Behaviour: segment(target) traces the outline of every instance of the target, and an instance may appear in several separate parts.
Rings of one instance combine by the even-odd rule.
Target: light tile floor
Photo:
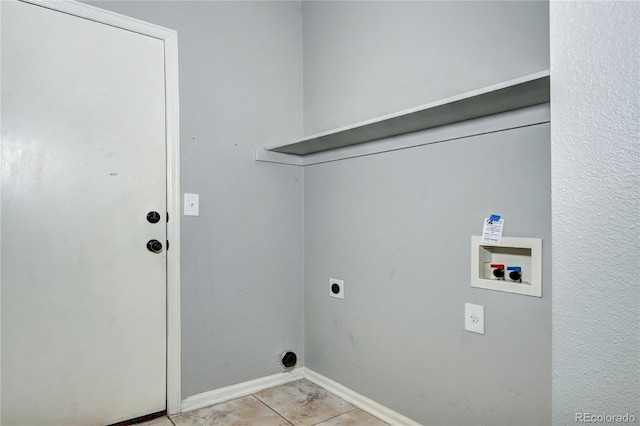
[[[141,424],[141,426],[293,426],[383,426],[388,424],[348,403],[318,386],[306,380],[300,380],[291,383],[264,390],[248,396],[178,415],[165,417]]]

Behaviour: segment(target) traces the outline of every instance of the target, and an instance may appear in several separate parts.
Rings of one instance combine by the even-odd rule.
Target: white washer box
[[[472,236],[471,245],[471,286],[474,287],[538,297],[542,297],[542,256],[542,240],[538,238],[522,238],[502,237],[499,244],[482,243],[482,236]],[[512,281],[509,277],[508,266],[521,266],[521,282]],[[501,280],[494,277],[491,264],[505,264],[505,279]]]

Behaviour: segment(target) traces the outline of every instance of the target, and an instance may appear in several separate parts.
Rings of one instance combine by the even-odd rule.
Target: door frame
[[[167,239],[170,243],[170,249],[165,251],[167,258],[167,281],[166,285],[167,307],[167,354],[166,382],[167,414],[176,414],[181,412],[181,393],[180,300],[180,166],[178,54],[177,32],[169,29],[72,0],[18,0],[28,3],[152,37],[163,41],[164,49],[165,84],[166,155],[167,209],[169,220],[167,224]]]

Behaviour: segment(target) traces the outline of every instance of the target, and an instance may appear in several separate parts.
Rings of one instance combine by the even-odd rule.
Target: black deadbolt
[[[157,240],[153,239],[147,242],[147,249],[152,252],[156,253],[160,253],[162,250],[162,243]]]
[[[147,215],[147,221],[153,224],[154,224],[160,221],[160,217],[161,218],[159,213],[155,211],[150,211]]]
[[[340,292],[340,286],[338,284],[334,283],[333,285],[332,283],[331,289],[334,294],[339,294]]]

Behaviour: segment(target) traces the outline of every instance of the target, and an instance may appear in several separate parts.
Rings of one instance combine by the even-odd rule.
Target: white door
[[[166,184],[164,52],[161,40],[31,4],[3,1],[1,28],[2,185],[1,200],[1,417],[2,425],[105,425],[166,409]],[[156,239],[164,246],[159,253],[148,251],[146,242]],[[163,220],[150,224],[146,214],[157,211]]]

